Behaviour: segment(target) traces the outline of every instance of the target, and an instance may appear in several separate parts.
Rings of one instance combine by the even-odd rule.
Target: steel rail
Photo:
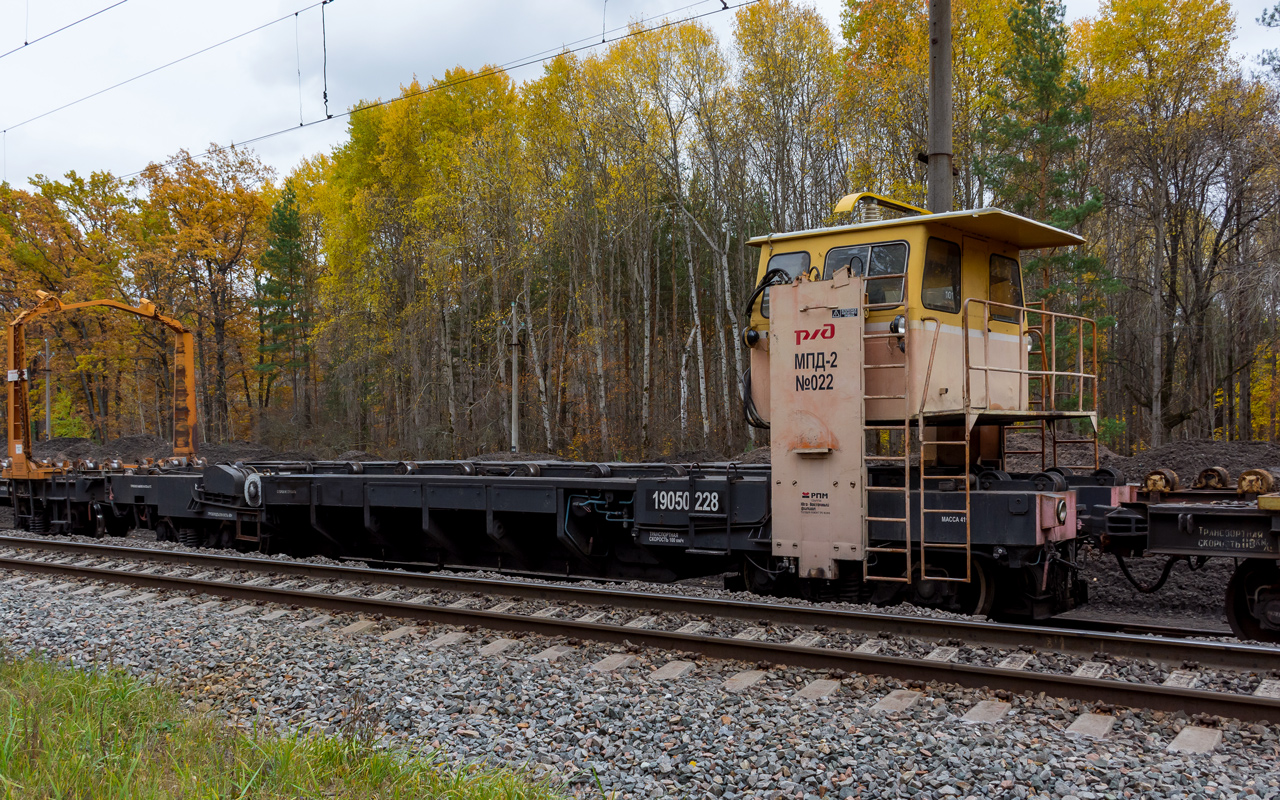
[[[1178,665],[1191,661],[1205,667],[1238,670],[1280,670],[1280,647],[1245,643],[1194,641],[1121,633],[850,610],[558,584],[498,580],[473,576],[418,573],[208,553],[192,553],[123,546],[5,536],[0,536],[0,546],[143,560],[182,565],[300,576],[333,581],[365,582],[521,599],[694,615],[869,634],[885,634],[927,640],[961,640],[968,644],[1010,648],[1027,647],[1085,657],[1101,654]]]
[[[970,688],[991,688],[1121,706],[1231,717],[1244,721],[1280,720],[1280,699],[1044,673],[1035,673],[958,663],[925,661],[920,659],[639,628],[593,622],[528,616],[484,610],[426,605],[413,602],[339,595],[296,589],[283,589],[105,569],[0,557],[0,567],[162,589],[368,615],[378,614],[458,626],[475,625],[497,631],[527,632],[552,637],[574,637],[612,643],[627,643],[674,651],[693,652],[715,658],[884,675],[906,681],[940,681]]]
[[[1235,638],[1235,634],[1228,629],[1191,629],[1170,624],[1164,624],[1085,617],[1070,617],[1060,616],[1050,619],[1054,625],[1069,630],[1090,631],[1183,639],[1188,637],[1209,638]],[[1280,648],[1265,644],[1259,646],[1272,648],[1276,659],[1280,660]],[[1277,664],[1259,665],[1259,668],[1279,668]]]

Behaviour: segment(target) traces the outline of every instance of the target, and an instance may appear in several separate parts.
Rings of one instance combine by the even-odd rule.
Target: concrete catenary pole
[[[519,356],[520,346],[518,332],[516,312],[516,304],[513,300],[511,307],[511,314],[510,343],[512,358],[511,405],[511,434],[510,449],[512,453],[519,453]]]
[[[49,344],[47,337],[44,341],[44,371],[45,429],[45,440],[48,441],[52,439],[51,416],[51,398],[50,385],[51,373],[50,360],[51,356]]]
[[[953,192],[952,161],[952,51],[951,0],[930,0],[930,15],[929,19],[930,49],[927,163],[927,208],[932,213],[944,213],[952,210]]]

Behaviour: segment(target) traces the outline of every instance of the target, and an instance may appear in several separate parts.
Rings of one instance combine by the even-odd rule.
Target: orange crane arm
[[[105,299],[66,303],[56,296],[43,292],[37,292],[41,302],[21,312],[9,323],[7,372],[8,454],[11,464],[7,478],[36,478],[40,471],[28,460],[31,451],[24,327],[28,323],[45,316],[88,307],[108,307],[160,322],[175,333],[174,455],[191,459],[197,454],[195,376],[193,339],[190,330],[178,320],[161,314],[155,304],[143,298],[135,307],[115,300]]]

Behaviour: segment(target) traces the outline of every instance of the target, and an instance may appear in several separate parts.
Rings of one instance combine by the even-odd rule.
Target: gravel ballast
[[[1113,556],[1087,550],[1081,560],[1081,575],[1089,585],[1089,605],[1070,616],[1111,620],[1147,621],[1198,629],[1219,629],[1225,637],[1231,636],[1225,621],[1223,597],[1234,563],[1227,559],[1212,559],[1200,570],[1192,572],[1185,563],[1176,565],[1167,584],[1157,593],[1143,594],[1132,587],[1120,571]],[[172,542],[155,542],[153,532],[138,530],[123,539],[96,539],[80,536],[47,536],[12,530],[0,530],[4,535],[158,549],[167,551],[259,557],[265,560],[296,561],[329,565],[362,566],[359,562],[339,562],[322,557],[293,558],[288,556],[193,548]],[[603,583],[580,581],[574,584],[585,587],[604,587],[663,594],[749,601],[760,601],[760,595],[720,589],[718,577],[669,584],[651,583],[638,581]],[[789,605],[820,607],[852,611],[876,611],[955,619],[970,618],[941,610],[904,605],[887,607],[847,602],[810,602],[793,596],[779,600]],[[1132,558],[1127,561],[1131,571],[1142,581],[1151,582],[1157,578],[1166,559],[1162,558]],[[483,571],[450,572],[446,570],[434,574],[453,574],[511,582],[556,583],[548,580]]]
[[[143,590],[103,598],[117,587],[101,585],[90,595],[55,581],[26,589],[43,579],[30,573],[0,572],[0,636],[17,652],[41,651],[84,667],[104,659],[176,686],[189,704],[214,709],[234,725],[366,734],[425,750],[438,747],[458,759],[530,764],[594,795],[598,786],[621,797],[878,797],[923,796],[1096,797],[1279,796],[1277,726],[1222,724],[1223,742],[1211,755],[1172,754],[1166,748],[1188,720],[1180,715],[1115,710],[1115,728],[1104,741],[1070,736],[1065,730],[1081,713],[1106,710],[1049,698],[1007,697],[1012,713],[993,725],[969,725],[959,719],[978,702],[995,696],[942,685],[918,686],[924,697],[906,712],[883,713],[870,708],[900,684],[867,676],[834,676],[797,669],[769,668],[764,679],[738,694],[724,691],[725,678],[758,666],[641,649],[524,636],[497,656],[479,652],[499,634],[425,625],[387,642],[380,638],[402,626],[397,620],[381,620],[361,634],[338,633],[357,618],[342,615],[302,628],[319,613],[269,605],[248,607],[238,602],[165,594],[133,603]],[[649,680],[653,671],[673,660],[693,661],[693,673],[668,683]],[[832,696],[811,702],[795,696],[810,681],[835,677],[839,684]],[[632,657],[630,663],[612,672],[593,672],[592,665],[614,654]],[[529,657],[557,644],[571,648],[558,661],[538,662]],[[428,643],[449,632],[463,632],[468,640],[431,650]]]

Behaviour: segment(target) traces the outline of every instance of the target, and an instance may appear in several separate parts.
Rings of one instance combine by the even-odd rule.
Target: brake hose
[[[1122,572],[1131,584],[1141,593],[1153,593],[1161,588],[1169,578],[1173,567],[1182,558],[1178,556],[1171,556],[1165,564],[1162,572],[1159,578],[1153,585],[1145,586],[1130,572],[1123,557],[1117,553],[1116,558]]]

